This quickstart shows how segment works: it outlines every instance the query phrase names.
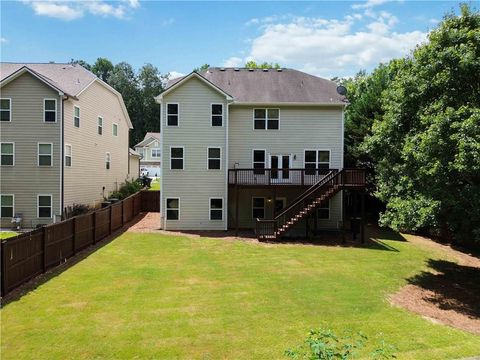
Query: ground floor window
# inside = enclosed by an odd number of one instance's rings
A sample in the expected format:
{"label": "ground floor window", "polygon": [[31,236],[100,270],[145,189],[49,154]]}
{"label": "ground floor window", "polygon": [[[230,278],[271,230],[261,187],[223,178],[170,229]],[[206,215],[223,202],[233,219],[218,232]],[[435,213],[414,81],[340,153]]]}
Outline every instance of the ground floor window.
{"label": "ground floor window", "polygon": [[0,195],[0,217],[5,218],[10,218],[14,216],[14,195],[7,194],[4,194]]}
{"label": "ground floor window", "polygon": [[275,205],[274,203],[275,208],[274,209],[276,214],[280,213],[286,206],[286,198],[279,197],[275,199]]}
{"label": "ground floor window", "polygon": [[179,220],[180,203],[180,199],[178,198],[167,198],[166,201],[166,209],[167,207],[166,214],[166,219],[169,220]]}
{"label": "ground floor window", "polygon": [[209,213],[210,215],[210,220],[223,220],[223,198],[211,198],[210,201]]}
{"label": "ground floor window", "polygon": [[52,195],[38,195],[37,201],[38,203],[38,211],[37,209],[38,218],[52,218]]}
{"label": "ground floor window", "polygon": [[328,201],[321,205],[321,207],[317,209],[317,218],[321,220],[329,220],[330,216],[330,202]]}
{"label": "ground floor window", "polygon": [[265,198],[261,197],[253,197],[252,200],[252,218],[255,219],[264,219],[265,217]]}

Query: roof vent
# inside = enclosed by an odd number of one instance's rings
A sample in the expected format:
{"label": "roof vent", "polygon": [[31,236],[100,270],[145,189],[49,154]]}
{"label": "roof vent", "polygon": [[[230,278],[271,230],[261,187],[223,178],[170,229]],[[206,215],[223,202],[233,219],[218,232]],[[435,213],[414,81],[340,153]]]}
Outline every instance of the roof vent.
{"label": "roof vent", "polygon": [[220,71],[225,71],[225,69],[226,68],[222,67],[221,66]]}
{"label": "roof vent", "polygon": [[81,79],[77,78],[77,84],[80,84],[80,80]]}
{"label": "roof vent", "polygon": [[253,68],[249,68],[248,71],[253,72],[255,70]]}
{"label": "roof vent", "polygon": [[263,72],[267,72],[270,70],[268,68],[264,68],[263,71]]}
{"label": "roof vent", "polygon": [[277,68],[277,72],[281,72],[284,70],[281,68]]}
{"label": "roof vent", "polygon": [[237,71],[237,73],[240,69],[237,67],[233,69],[235,70],[233,71]]}

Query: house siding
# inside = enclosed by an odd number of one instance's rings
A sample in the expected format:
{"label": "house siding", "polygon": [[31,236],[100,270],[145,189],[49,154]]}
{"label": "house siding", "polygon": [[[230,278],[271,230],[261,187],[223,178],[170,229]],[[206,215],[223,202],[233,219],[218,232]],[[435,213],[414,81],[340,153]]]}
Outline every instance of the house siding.
{"label": "house siding", "polygon": [[140,159],[138,156],[134,155],[129,155],[129,178],[130,180],[134,180],[138,179],[140,175],[140,170],[139,172],[140,166]]}
{"label": "house siding", "polygon": [[[64,199],[66,207],[75,203],[95,206],[113,191],[117,190],[128,177],[129,150],[128,146],[129,136],[129,127],[118,96],[97,82],[93,82],[84,92],[79,95],[78,100],[71,99],[65,102],[65,144],[72,144],[72,167],[65,167],[65,192]],[[74,106],[80,107],[80,128],[74,127]],[[97,116],[103,117],[103,132],[101,136],[97,132]],[[105,167],[105,160],[106,152],[111,152],[111,166],[108,171]],[[118,135],[114,137],[112,129],[112,123],[118,124]]]}
{"label": "house siding", "polygon": [[[61,110],[62,100],[58,93],[29,73],[25,73],[1,88],[1,98],[12,98],[11,122],[0,122],[0,136],[1,142],[15,142],[15,166],[0,166],[0,194],[15,194],[15,213],[21,213],[23,218],[22,227],[33,227],[39,224],[51,223],[54,219],[37,218],[37,194],[52,194],[52,214],[57,215],[57,220],[60,220],[61,208],[60,190],[61,162]],[[38,167],[37,147],[39,142],[53,143],[53,167]],[[43,98],[57,99],[57,123],[44,123],[43,118]],[[10,218],[1,218],[1,227],[12,227]]]}
{"label": "house siding", "polygon": [[[198,79],[192,78],[176,89],[166,95],[162,101],[162,199],[161,210],[164,228],[170,230],[224,230],[226,223],[226,168],[226,128],[225,124],[226,102],[225,97]],[[222,197],[224,201],[224,221],[209,221],[209,201],[210,197]],[[222,161],[221,170],[207,170],[207,147],[216,147],[222,148]],[[171,146],[184,146],[184,170],[170,170],[170,150]],[[166,220],[165,214],[166,198],[180,198],[180,221]],[[179,127],[170,127],[165,125],[166,103],[179,103]],[[224,127],[211,127],[211,103],[224,103]]]}

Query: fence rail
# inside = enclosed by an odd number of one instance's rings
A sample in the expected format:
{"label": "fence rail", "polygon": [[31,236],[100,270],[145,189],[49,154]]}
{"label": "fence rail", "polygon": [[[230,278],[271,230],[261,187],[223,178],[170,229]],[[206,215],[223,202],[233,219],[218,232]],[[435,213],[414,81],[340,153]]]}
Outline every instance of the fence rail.
{"label": "fence rail", "polygon": [[81,215],[22,234],[2,241],[1,246],[1,295],[4,296],[25,282],[72,257],[79,251],[100,241],[130,221],[142,211],[159,211],[159,202],[160,196],[159,191],[141,191],[123,200],[104,208],[87,214]]}

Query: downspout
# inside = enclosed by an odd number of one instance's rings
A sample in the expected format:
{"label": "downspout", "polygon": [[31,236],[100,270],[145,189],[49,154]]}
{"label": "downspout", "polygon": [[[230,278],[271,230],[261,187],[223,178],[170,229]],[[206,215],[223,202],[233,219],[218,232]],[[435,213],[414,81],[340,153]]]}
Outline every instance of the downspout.
{"label": "downspout", "polygon": [[61,102],[60,100],[61,108],[60,110],[61,114],[60,119],[61,117],[61,138],[60,155],[61,159],[60,163],[61,165],[60,169],[61,173],[60,198],[60,215],[62,218],[64,206],[64,121],[65,123],[64,116],[64,101],[69,98],[68,97],[60,96]]}
{"label": "downspout", "polygon": [[224,206],[225,216],[224,222],[225,220],[224,228],[226,232],[228,229],[228,223],[229,215],[228,208],[229,210],[228,194],[229,186],[228,188],[229,178],[229,107],[231,103],[227,101],[226,105],[225,122],[225,127],[226,127],[225,131],[226,135],[225,148],[225,202]]}

